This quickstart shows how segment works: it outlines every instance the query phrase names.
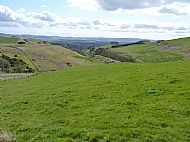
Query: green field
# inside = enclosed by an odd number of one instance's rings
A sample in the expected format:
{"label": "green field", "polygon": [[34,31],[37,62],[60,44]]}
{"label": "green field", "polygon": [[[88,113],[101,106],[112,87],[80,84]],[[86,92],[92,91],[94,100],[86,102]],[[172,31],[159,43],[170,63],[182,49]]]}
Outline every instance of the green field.
{"label": "green field", "polygon": [[133,56],[134,57],[139,61],[145,63],[157,63],[170,61],[174,61],[183,60],[184,56],[181,55],[174,52],[169,52],[163,51],[158,48],[156,43],[145,43],[147,44],[137,45],[133,45],[124,47],[116,48],[111,49],[111,50],[123,53],[128,53],[128,54]]}
{"label": "green field", "polygon": [[75,141],[107,142],[115,141],[119,142],[130,141],[138,142],[151,141],[149,142],[174,141],[181,142],[190,141],[190,85],[190,62],[186,61],[173,62],[153,64],[143,64],[121,63],[105,65],[100,65],[84,67],[71,68],[59,71],[43,73],[39,75],[19,80],[11,80],[0,82],[0,130],[9,132],[15,135],[18,142],[52,142]]}
{"label": "green field", "polygon": [[157,45],[157,48],[165,52],[172,52],[179,55],[183,56],[184,60],[189,60],[190,58],[190,38],[179,38],[181,39],[177,39],[166,41],[164,41]]}
{"label": "green field", "polygon": [[7,37],[9,38],[4,37],[0,37],[0,43],[16,43],[20,40],[17,38],[11,38]]}
{"label": "green field", "polygon": [[176,39],[165,41],[163,42],[166,43],[174,44],[183,45],[190,45],[190,37],[186,37],[188,38],[182,38]]}
{"label": "green field", "polygon": [[187,60],[189,60],[190,58],[190,38],[182,38],[180,39],[168,40],[160,42],[157,43],[157,42],[142,44],[138,44],[127,46],[123,46],[116,48],[109,48],[113,51],[122,53],[126,53],[136,58],[137,62],[146,63],[156,63],[172,61]]}

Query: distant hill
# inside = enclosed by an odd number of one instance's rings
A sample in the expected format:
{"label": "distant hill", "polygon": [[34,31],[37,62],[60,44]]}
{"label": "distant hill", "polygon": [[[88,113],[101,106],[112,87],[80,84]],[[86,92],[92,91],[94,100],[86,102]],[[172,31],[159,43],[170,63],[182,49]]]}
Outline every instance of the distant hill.
{"label": "distant hill", "polygon": [[158,49],[165,52],[170,52],[182,55],[184,59],[190,59],[190,37],[186,37],[188,38],[182,38],[173,40],[163,41],[157,44],[156,47]]}
{"label": "distant hill", "polygon": [[[4,54],[5,55],[12,58],[16,58],[22,60],[28,64],[28,66],[29,66],[37,71],[45,71],[61,69],[73,66],[83,66],[92,64],[94,63],[90,61],[85,57],[75,52],[61,46],[53,45],[47,42],[42,41],[38,40],[22,40],[18,38],[9,38],[1,37],[0,40],[0,56]],[[22,44],[17,44],[20,42]]]}
{"label": "distant hill", "polygon": [[[8,37],[8,35],[0,38],[0,56],[4,54],[12,58],[16,57],[18,59],[22,60],[30,67],[38,71],[45,71],[56,70],[65,68],[73,66],[83,66],[90,65],[96,63],[105,63],[103,64],[118,62],[148,63],[156,63],[172,61],[185,60],[190,60],[190,38],[184,38],[172,40],[165,41],[151,42],[138,42],[126,44],[117,45],[117,47],[112,48],[111,44],[107,44],[89,49],[79,49],[79,53],[75,52],[77,50],[71,45],[72,48],[62,45],[63,44],[58,45],[55,43],[53,44],[46,41],[39,40],[33,39],[22,39],[15,36]],[[89,43],[94,43],[94,47],[96,44],[100,45],[103,43],[99,43],[92,40],[96,38],[82,38],[79,40],[77,38],[73,38],[78,41],[72,41],[73,43],[78,42],[83,42],[83,45],[89,46]],[[78,54],[82,51],[84,55]],[[95,40],[104,40],[98,38]],[[105,39],[105,44],[108,40]],[[87,43],[84,41],[88,39]],[[72,38],[66,38],[71,40]],[[119,40],[124,40],[123,38]]]}
{"label": "distant hill", "polygon": [[90,49],[94,47],[105,45],[110,43],[111,42],[118,42],[122,44],[125,44],[137,42],[143,39],[135,38],[113,38],[95,37],[68,37],[52,36],[34,35],[23,35],[1,34],[0,32],[0,36],[5,37],[17,37],[23,39],[34,39],[46,41],[53,43],[56,43],[60,45],[66,46],[72,49],[77,51],[79,50]]}
{"label": "distant hill", "polygon": [[0,33],[0,37],[11,37],[13,35],[7,34]]}
{"label": "distant hill", "polygon": [[180,38],[182,39],[178,39],[163,41],[154,42],[139,44],[133,44],[117,46],[117,48],[111,48],[109,45],[108,48],[106,50],[111,52],[115,52],[120,54],[129,56],[129,55],[136,59],[137,62],[148,63],[155,63],[171,61],[186,60],[190,59],[190,38]]}

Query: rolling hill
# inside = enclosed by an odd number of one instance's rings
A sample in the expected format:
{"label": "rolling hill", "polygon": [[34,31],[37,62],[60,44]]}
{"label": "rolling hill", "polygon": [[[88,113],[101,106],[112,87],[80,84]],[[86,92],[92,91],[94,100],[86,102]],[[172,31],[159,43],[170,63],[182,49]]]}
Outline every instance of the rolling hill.
{"label": "rolling hill", "polygon": [[[189,60],[190,58],[190,38],[181,38],[183,39],[178,39],[166,41],[154,42],[142,44],[137,44],[126,46],[121,45],[116,48],[110,48],[112,47],[108,46],[107,52],[115,52],[121,54],[129,56],[129,55],[135,58],[136,60],[136,62],[147,63],[155,63],[172,61],[185,60]],[[104,49],[106,48],[105,46]]]}
{"label": "rolling hill", "polygon": [[[61,46],[58,46],[50,44],[50,43],[37,40],[26,40],[24,41],[20,39],[16,38],[5,38],[1,37],[0,40],[0,55],[4,54],[10,57],[14,57],[15,56],[19,59],[21,59],[25,61],[29,66],[39,71],[47,71],[61,69],[65,68],[69,66],[80,66],[93,64],[92,62],[88,60],[83,56],[75,52]],[[18,44],[19,41],[23,42],[25,44]]]}
{"label": "rolling hill", "polygon": [[122,45],[115,48],[111,48],[110,44],[99,47],[93,49],[96,49],[91,51],[86,49],[87,54],[89,54],[89,57],[79,54],[64,47],[57,45],[53,45],[49,43],[38,40],[25,40],[26,44],[18,45],[17,42],[21,39],[17,38],[10,38],[4,37],[6,38],[0,38],[0,44],[1,42],[0,49],[1,55],[5,53],[11,57],[18,54],[20,59],[22,59],[33,68],[40,71],[45,71],[61,69],[65,68],[69,66],[75,66],[88,65],[96,63],[109,63],[121,61],[122,62],[126,62],[149,63],[156,63],[172,61],[186,60],[190,59],[190,43],[189,45],[190,38],[185,38],[166,41],[153,42],[142,44],[134,44],[127,46]]}

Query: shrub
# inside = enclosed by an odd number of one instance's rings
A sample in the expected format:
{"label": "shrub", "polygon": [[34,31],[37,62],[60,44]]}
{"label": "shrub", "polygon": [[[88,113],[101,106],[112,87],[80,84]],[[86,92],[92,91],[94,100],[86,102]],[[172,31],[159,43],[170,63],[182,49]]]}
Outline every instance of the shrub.
{"label": "shrub", "polygon": [[10,72],[8,70],[11,66],[12,65],[8,62],[9,61],[0,57],[0,66],[1,70],[5,72]]}
{"label": "shrub", "polygon": [[25,72],[30,73],[34,72],[34,70],[28,66],[27,66],[26,62],[21,59],[15,58],[15,55],[14,58],[10,58],[10,57],[3,54],[2,55],[0,58],[0,67],[3,72],[11,72],[9,71],[16,73],[23,73]]}
{"label": "shrub", "polygon": [[101,55],[112,59],[115,60],[123,62],[136,62],[135,58],[134,58],[131,56],[130,55],[117,52],[114,52],[108,49],[102,48],[100,48],[95,51],[95,55]]}

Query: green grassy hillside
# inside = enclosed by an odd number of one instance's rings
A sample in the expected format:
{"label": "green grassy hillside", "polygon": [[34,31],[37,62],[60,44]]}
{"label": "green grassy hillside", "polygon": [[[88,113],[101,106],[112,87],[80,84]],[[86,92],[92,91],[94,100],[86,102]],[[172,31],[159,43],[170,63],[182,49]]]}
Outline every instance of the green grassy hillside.
{"label": "green grassy hillside", "polygon": [[176,44],[181,45],[190,45],[190,37],[186,37],[188,38],[182,38],[176,39],[165,41],[162,42],[164,43]]}
{"label": "green grassy hillside", "polygon": [[9,80],[5,82],[0,82],[0,114],[1,118],[0,125],[0,130],[8,131],[15,135],[18,142],[42,142],[85,141],[97,142],[98,141],[106,142],[111,141],[136,141],[140,142],[149,141],[176,141],[181,142],[186,141],[190,141],[190,107],[190,85],[190,62],[181,61],[179,62],[173,62],[154,64],[137,64],[123,63],[83,67],[71,68],[61,71],[50,72],[27,78],[20,80]]}
{"label": "green grassy hillside", "polygon": [[28,65],[34,69],[41,71],[45,71],[61,69],[65,68],[69,66],[84,66],[93,64],[93,63],[83,56],[75,52],[60,46],[53,45],[45,42],[34,40],[30,40],[26,41],[26,44],[24,44],[20,45],[16,43],[20,40],[19,39],[13,38],[0,38],[0,56],[3,54],[13,58],[15,55],[20,59],[24,60]]}
{"label": "green grassy hillside", "polygon": [[0,43],[12,43],[16,44],[19,40],[18,38],[12,38],[6,37],[8,38],[4,37],[0,37]]}
{"label": "green grassy hillside", "polygon": [[190,58],[190,38],[180,38],[180,39],[165,41],[162,42],[155,47],[165,52],[172,52],[179,55],[184,56],[182,57],[186,60],[189,60]]}
{"label": "green grassy hillside", "polygon": [[179,54],[173,52],[169,52],[163,51],[158,48],[156,48],[157,44],[155,43],[145,43],[147,44],[137,45],[133,45],[125,47],[118,48],[114,48],[111,50],[115,51],[118,51],[122,53],[129,53],[127,54],[131,55],[141,62],[148,63],[155,63],[171,61],[183,60],[183,56]]}
{"label": "green grassy hillside", "polygon": [[65,68],[69,65],[66,64],[68,64],[72,66],[83,66],[93,64],[93,63],[88,60],[83,56],[75,52],[70,50],[63,47],[50,44],[47,43],[47,44],[40,43],[40,44],[34,41],[33,40],[32,44],[27,44],[21,47],[20,49],[22,49],[37,66],[41,72],[42,71],[53,70]]}
{"label": "green grassy hillside", "polygon": [[2,54],[3,54],[11,58],[15,58],[15,54],[16,56],[16,58],[20,60],[21,59],[27,63],[31,68],[35,69],[35,67],[30,60],[22,51],[17,48],[18,47],[14,45],[10,45],[10,43],[9,43],[5,45],[0,45],[0,56],[2,56]]}
{"label": "green grassy hillside", "polygon": [[131,45],[130,46],[115,48],[110,49],[117,52],[125,53],[129,53],[127,54],[131,55],[137,59],[137,61],[139,61],[145,63],[155,63],[171,61],[185,60],[189,60],[190,58],[190,38],[183,38],[179,39],[176,39],[167,41],[163,41],[159,43],[151,43]]}

